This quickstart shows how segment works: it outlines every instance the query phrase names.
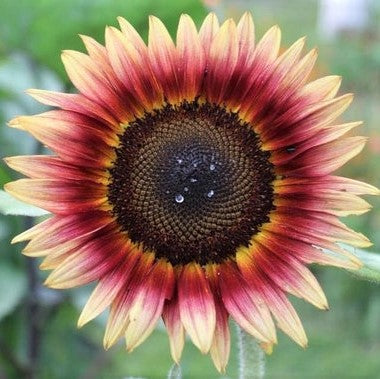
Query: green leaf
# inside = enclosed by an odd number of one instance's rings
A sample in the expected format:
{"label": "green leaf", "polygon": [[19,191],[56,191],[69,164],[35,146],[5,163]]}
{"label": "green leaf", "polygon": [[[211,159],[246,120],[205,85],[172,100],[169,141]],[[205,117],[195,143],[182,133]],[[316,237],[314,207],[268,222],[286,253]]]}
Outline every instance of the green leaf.
{"label": "green leaf", "polygon": [[1,287],[0,296],[0,320],[7,315],[12,312],[14,308],[18,305],[24,296],[27,288],[27,282],[25,277],[21,271],[17,270],[9,265],[2,263],[0,266],[0,289]]}
{"label": "green leaf", "polygon": [[177,364],[174,363],[171,367],[168,373],[167,378],[168,379],[182,379],[182,375],[181,366]]}
{"label": "green leaf", "polygon": [[0,189],[0,213],[7,215],[20,215],[34,217],[45,215],[49,213],[49,212],[34,206],[25,203],[16,199],[4,191]]}
{"label": "green leaf", "polygon": [[353,254],[362,261],[363,265],[359,270],[351,270],[352,273],[359,278],[367,280],[378,283],[380,283],[380,254],[378,253],[369,252],[362,250],[345,246],[345,249],[349,250]]}

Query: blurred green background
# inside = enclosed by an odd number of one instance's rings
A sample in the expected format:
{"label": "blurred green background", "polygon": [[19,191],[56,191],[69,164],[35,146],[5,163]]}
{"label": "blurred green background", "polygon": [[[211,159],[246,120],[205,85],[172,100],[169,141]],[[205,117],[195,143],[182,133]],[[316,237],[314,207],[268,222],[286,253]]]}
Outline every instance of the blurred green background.
{"label": "blurred green background", "polygon": [[[378,1],[367,2],[367,18],[360,28],[345,27],[331,36],[331,28],[322,23],[321,3],[316,0],[257,0],[253,1],[181,0],[1,0],[0,6],[0,157],[35,153],[38,146],[27,134],[6,127],[6,121],[17,115],[37,113],[46,109],[27,97],[22,91],[32,87],[52,90],[73,91],[60,60],[60,50],[65,49],[83,50],[78,33],[90,35],[103,42],[104,25],[117,25],[116,17],[120,15],[128,19],[145,38],[147,34],[148,15],[153,14],[161,18],[174,36],[180,13],[189,13],[198,25],[211,8],[222,18],[233,17],[237,20],[246,9],[253,13],[258,37],[276,22],[281,28],[285,47],[301,36],[308,35],[308,48],[319,46],[320,58],[313,77],[330,73],[344,76],[342,92],[351,91],[357,94],[354,103],[342,120],[365,120],[358,133],[371,137],[364,152],[341,171],[344,175],[380,186],[380,5]],[[21,246],[10,245],[11,238],[36,221],[27,217],[0,215],[0,378],[125,378],[130,377],[165,378],[171,364],[167,338],[163,327],[159,327],[148,340],[131,354],[126,354],[123,342],[105,353],[102,346],[105,317],[101,317],[79,331],[76,327],[76,322],[91,288],[84,288],[61,292],[44,288],[41,283],[46,274],[37,270],[38,262],[20,255]],[[279,332],[279,344],[267,359],[267,378],[340,378],[353,377],[380,378],[380,294],[378,285],[357,280],[350,274],[336,269],[313,267],[329,299],[331,311],[322,312],[299,300],[292,299],[302,319],[309,338],[309,347],[304,351]],[[188,341],[183,355],[182,364],[184,378],[220,378],[208,357],[204,357]],[[380,199],[369,199],[375,209],[367,215],[346,219],[349,225],[370,237],[374,244],[373,251],[380,251]],[[233,339],[230,363],[225,377],[237,378],[237,356],[236,343]],[[0,161],[0,185],[18,177]]]}

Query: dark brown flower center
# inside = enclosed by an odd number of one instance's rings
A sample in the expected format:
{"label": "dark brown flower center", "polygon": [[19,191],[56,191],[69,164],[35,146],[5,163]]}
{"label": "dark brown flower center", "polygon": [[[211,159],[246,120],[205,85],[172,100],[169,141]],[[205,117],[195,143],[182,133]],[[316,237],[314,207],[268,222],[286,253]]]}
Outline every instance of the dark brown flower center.
{"label": "dark brown flower center", "polygon": [[117,157],[112,169],[108,196],[114,215],[122,228],[134,242],[142,244],[145,249],[154,251],[157,257],[165,257],[173,264],[184,264],[194,261],[203,265],[210,262],[220,262],[233,255],[239,246],[247,245],[260,226],[268,220],[268,214],[273,208],[273,189],[274,171],[269,159],[269,153],[262,150],[259,139],[248,124],[238,119],[237,115],[215,105],[193,102],[174,107],[169,105],[130,124],[121,137],[121,143],[116,152]]}

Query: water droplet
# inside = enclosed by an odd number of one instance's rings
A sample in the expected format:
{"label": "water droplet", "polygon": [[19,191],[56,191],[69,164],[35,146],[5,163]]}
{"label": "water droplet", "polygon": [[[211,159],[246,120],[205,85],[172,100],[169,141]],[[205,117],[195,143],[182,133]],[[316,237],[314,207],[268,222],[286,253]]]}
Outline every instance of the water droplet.
{"label": "water droplet", "polygon": [[210,190],[207,195],[210,199],[214,194],[214,190]]}
{"label": "water droplet", "polygon": [[188,187],[184,187],[184,191],[187,192],[189,191]]}
{"label": "water droplet", "polygon": [[190,178],[190,182],[193,183],[197,182],[197,179],[195,178]]}
{"label": "water droplet", "polygon": [[292,153],[296,151],[296,146],[292,145],[287,147],[286,148],[287,153]]}
{"label": "water droplet", "polygon": [[183,161],[182,159],[177,159],[177,161],[180,165]]}
{"label": "water droplet", "polygon": [[193,163],[193,167],[196,168],[198,165],[198,163]]}
{"label": "water droplet", "polygon": [[211,171],[214,171],[215,169],[215,164],[211,163],[209,167]]}
{"label": "water droplet", "polygon": [[168,190],[166,190],[166,194],[169,194],[171,192]]}
{"label": "water droplet", "polygon": [[184,196],[181,194],[177,194],[175,197],[175,201],[178,203],[182,203],[184,200]]}

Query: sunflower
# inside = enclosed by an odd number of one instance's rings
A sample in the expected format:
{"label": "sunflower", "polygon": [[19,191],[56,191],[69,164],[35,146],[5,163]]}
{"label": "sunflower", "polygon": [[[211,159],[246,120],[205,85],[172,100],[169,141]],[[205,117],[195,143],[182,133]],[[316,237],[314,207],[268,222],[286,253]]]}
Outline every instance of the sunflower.
{"label": "sunflower", "polygon": [[9,126],[27,131],[53,151],[55,155],[21,156],[6,158],[7,165],[29,177],[6,184],[5,189],[14,196],[51,212],[51,217],[14,238],[13,242],[30,241],[22,252],[29,257],[44,257],[41,269],[52,270],[45,283],[49,287],[62,289],[98,282],[77,322],[82,326],[110,307],[104,342],[107,349],[124,335],[130,352],[148,337],[161,316],[167,329],[173,360],[179,362],[186,332],[202,353],[210,353],[217,369],[223,371],[227,365],[230,347],[229,318],[257,339],[267,353],[277,342],[275,324],[301,346],[306,346],[307,339],[298,315],[287,298],[288,293],[304,299],[321,309],[329,308],[324,293],[307,265],[313,263],[353,269],[360,267],[360,261],[336,243],[341,242],[360,247],[371,245],[367,238],[345,226],[338,217],[366,212],[371,206],[357,195],[378,194],[376,187],[331,174],[362,150],[367,138],[343,136],[361,122],[334,124],[334,120],[352,103],[351,93],[336,97],[341,81],[336,75],[306,83],[317,57],[315,48],[303,56],[304,37],[280,55],[280,29],[274,25],[255,46],[253,17],[246,12],[238,23],[228,19],[220,27],[215,14],[208,14],[198,32],[190,16],[181,15],[175,44],[161,21],[155,17],[149,18],[149,41],[147,46],[134,28],[123,18],[119,18],[120,28],[107,27],[104,46],[87,36],[81,36],[88,54],[64,50],[62,58],[69,77],[79,92],[68,94],[32,89],[28,93],[40,102],[58,108],[38,115],[15,117]]}

